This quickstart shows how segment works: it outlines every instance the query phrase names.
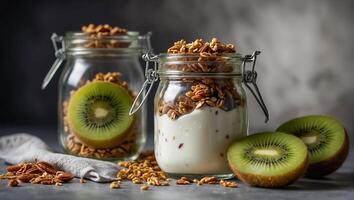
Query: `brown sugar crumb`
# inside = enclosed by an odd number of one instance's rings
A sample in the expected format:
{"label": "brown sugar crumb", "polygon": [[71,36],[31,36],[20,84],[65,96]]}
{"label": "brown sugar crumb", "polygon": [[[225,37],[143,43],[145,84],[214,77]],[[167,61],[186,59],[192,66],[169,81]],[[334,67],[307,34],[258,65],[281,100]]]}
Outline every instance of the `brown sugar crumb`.
{"label": "brown sugar crumb", "polygon": [[165,186],[169,185],[168,178],[166,174],[162,171],[158,165],[154,155],[153,151],[146,151],[141,154],[139,158],[135,161],[123,161],[118,163],[118,165],[125,168],[119,171],[117,175],[118,180],[125,180],[130,181],[136,184],[141,184],[145,183],[149,185],[160,186]]}

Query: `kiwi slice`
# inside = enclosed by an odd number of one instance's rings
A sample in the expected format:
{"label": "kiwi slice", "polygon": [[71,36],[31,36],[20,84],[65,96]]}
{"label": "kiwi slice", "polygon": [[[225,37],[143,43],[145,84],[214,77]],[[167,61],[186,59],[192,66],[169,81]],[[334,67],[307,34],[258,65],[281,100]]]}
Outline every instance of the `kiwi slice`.
{"label": "kiwi slice", "polygon": [[299,137],[307,145],[309,153],[310,164],[306,175],[309,177],[321,177],[330,174],[340,167],[347,157],[349,148],[349,142],[347,133],[343,125],[334,118],[330,116],[320,115],[311,115],[297,118],[284,123],[276,130],[279,131],[288,133]]}
{"label": "kiwi slice", "polygon": [[129,131],[134,121],[134,117],[129,115],[129,110],[132,104],[132,99],[126,89],[114,83],[100,81],[96,81],[85,85],[77,90],[73,95],[70,100],[68,108],[68,119],[69,127],[73,132],[83,143],[96,148],[108,148],[113,147],[119,144],[121,140]]}
{"label": "kiwi slice", "polygon": [[303,175],[308,165],[308,154],[306,145],[298,138],[289,134],[278,132],[264,132],[262,133],[255,134],[236,141],[228,148],[227,157],[230,167],[237,177],[248,184],[252,186],[272,188],[285,186],[290,184]]}

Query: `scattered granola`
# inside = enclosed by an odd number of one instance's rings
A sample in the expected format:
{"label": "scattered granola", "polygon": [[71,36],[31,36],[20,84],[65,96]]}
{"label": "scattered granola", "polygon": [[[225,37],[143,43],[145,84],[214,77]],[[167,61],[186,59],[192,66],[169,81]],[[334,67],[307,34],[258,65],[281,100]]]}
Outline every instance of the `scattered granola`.
{"label": "scattered granola", "polygon": [[143,153],[142,153],[140,157],[135,161],[123,161],[118,163],[118,165],[125,168],[120,170],[117,175],[118,180],[129,180],[136,184],[140,184],[147,183],[148,185],[161,186],[166,186],[170,184],[167,179],[167,175],[161,170],[157,163],[153,151],[148,151]]}
{"label": "scattered granola", "polygon": [[210,177],[203,177],[203,178],[199,180],[197,179],[193,179],[193,181],[190,179],[186,177],[181,177],[178,181],[177,179],[176,184],[181,185],[188,185],[192,183],[196,183],[197,185],[212,184],[219,184],[224,187],[228,187],[237,188],[238,186],[239,185],[235,182],[231,181],[225,181],[224,179],[218,180],[216,177],[212,176]]}
{"label": "scattered granola", "polygon": [[220,180],[220,185],[224,187],[226,187],[237,188],[238,186],[239,185],[235,182],[230,181],[226,181],[223,179]]}
{"label": "scattered granola", "polygon": [[[144,151],[141,155],[136,161],[122,161],[118,163],[119,167],[125,167],[119,171],[117,175],[118,180],[125,181],[130,181],[135,184],[145,184],[140,188],[144,188],[149,185],[158,186],[168,186],[171,179],[160,169],[156,161],[153,151]],[[199,185],[208,184],[219,184],[225,187],[236,187],[238,186],[236,182],[226,181],[222,179],[220,180],[213,176],[209,177],[204,177],[200,180],[196,179],[191,179],[187,177],[180,177],[180,179],[176,180],[176,185],[189,185],[195,183]]]}
{"label": "scattered granola", "polygon": [[139,188],[142,190],[148,190],[149,188],[149,186],[148,185],[144,185]]}
{"label": "scattered granola", "polygon": [[198,185],[209,184],[218,184],[219,182],[219,181],[216,177],[212,176],[210,177],[204,177],[198,181]]}
{"label": "scattered granola", "polygon": [[59,182],[55,183],[55,186],[62,186],[63,184]]}
{"label": "scattered granola", "polygon": [[192,183],[193,181],[190,179],[186,177],[182,177],[176,181],[176,184],[179,185],[188,185]]}
{"label": "scattered granola", "polygon": [[19,184],[19,182],[26,183],[38,184],[49,185],[60,185],[60,184],[69,182],[75,177],[71,173],[67,172],[61,171],[54,166],[46,162],[42,161],[37,161],[33,163],[26,162],[28,163],[22,163],[15,165],[8,166],[7,169],[8,172],[5,174],[0,174],[0,179],[8,179],[9,181],[8,186],[15,186]]}
{"label": "scattered granola", "polygon": [[[63,102],[63,115],[64,131],[68,133],[66,140],[66,145],[67,149],[71,154],[78,155],[84,157],[89,157],[102,159],[122,157],[132,154],[136,151],[137,147],[136,141],[137,133],[135,128],[132,128],[131,131],[121,143],[121,144],[116,147],[112,148],[94,148],[89,146],[85,144],[76,137],[73,132],[70,128],[67,118],[68,106],[69,100]],[[86,81],[83,85],[96,81],[102,81],[114,83],[126,89],[132,98],[133,100],[137,94],[130,90],[126,81],[121,81],[122,74],[118,72],[110,72],[108,73],[98,73],[92,81]],[[75,91],[74,90],[70,93],[73,95]]]}
{"label": "scattered granola", "polygon": [[113,189],[119,189],[120,187],[120,182],[118,181],[113,181],[112,183],[111,181],[110,188]]}
{"label": "scattered granola", "polygon": [[82,176],[80,179],[80,183],[83,184],[85,184],[87,182]]}

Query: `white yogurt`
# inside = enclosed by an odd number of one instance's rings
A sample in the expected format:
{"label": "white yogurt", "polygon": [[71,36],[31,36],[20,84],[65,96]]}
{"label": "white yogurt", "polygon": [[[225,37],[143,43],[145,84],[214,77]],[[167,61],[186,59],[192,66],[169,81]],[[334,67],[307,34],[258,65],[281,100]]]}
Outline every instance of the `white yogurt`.
{"label": "white yogurt", "polygon": [[195,110],[191,113],[182,116],[175,120],[171,120],[166,114],[161,116],[155,114],[155,152],[157,161],[162,170],[169,173],[180,174],[225,174],[230,173],[226,158],[226,151],[231,142],[235,139],[246,135],[246,130],[245,123],[241,120],[245,119],[242,111],[235,109],[227,112],[215,107],[206,107],[202,109]]}

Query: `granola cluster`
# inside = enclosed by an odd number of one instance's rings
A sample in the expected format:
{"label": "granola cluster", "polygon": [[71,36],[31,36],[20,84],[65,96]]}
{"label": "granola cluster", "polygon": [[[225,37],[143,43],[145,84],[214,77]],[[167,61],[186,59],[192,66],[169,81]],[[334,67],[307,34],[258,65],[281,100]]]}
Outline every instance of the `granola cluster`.
{"label": "granola cluster", "polygon": [[74,177],[71,173],[62,171],[58,169],[54,166],[46,162],[42,161],[38,161],[34,163],[21,163],[16,165],[12,165],[7,167],[7,174],[0,174],[0,179],[8,179],[8,186],[13,187],[17,186],[21,183],[30,183],[34,184],[53,185],[60,186],[64,183],[70,182]]}
{"label": "granola cluster", "polygon": [[[182,78],[181,81],[186,86],[187,90],[173,101],[167,102],[162,99],[159,103],[158,108],[159,115],[167,114],[170,119],[174,120],[178,118],[178,117],[191,112],[196,109],[200,109],[206,106],[219,108],[226,111],[238,106],[243,106],[244,103],[232,79],[228,78],[209,78],[200,76],[193,78]],[[205,73],[225,73],[233,71],[233,67],[226,57],[222,56],[226,53],[236,53],[235,46],[231,44],[222,44],[218,39],[214,38],[209,42],[205,42],[201,39],[198,39],[191,43],[186,43],[186,41],[182,40],[175,42],[173,46],[168,49],[167,53],[185,55],[175,59],[179,61],[188,61],[188,64],[172,64],[168,65],[168,69],[186,72]],[[195,56],[188,56],[188,54],[192,54]]]}
{"label": "granola cluster", "polygon": [[135,161],[123,161],[118,163],[118,165],[125,168],[119,171],[117,175],[118,180],[128,180],[136,184],[146,184],[156,186],[165,186],[169,185],[168,178],[166,174],[162,171],[158,165],[153,152],[152,151],[148,151],[141,154],[139,158]]}
{"label": "granola cluster", "polygon": [[128,42],[124,42],[114,39],[107,39],[104,37],[114,36],[125,35],[127,34],[127,30],[119,27],[114,27],[110,25],[106,24],[102,25],[104,24],[98,25],[90,24],[86,26],[82,26],[82,32],[85,33],[89,34],[89,41],[86,42],[82,45],[86,48],[115,48],[126,47],[130,45],[130,43]]}
{"label": "granola cluster", "polygon": [[190,53],[200,53],[200,55],[204,54],[207,55],[211,55],[217,53],[235,53],[236,49],[234,45],[232,44],[223,44],[216,38],[212,38],[211,42],[206,42],[201,39],[196,39],[194,42],[188,43],[184,40],[181,40],[173,43],[175,44],[166,51],[169,53],[177,54]]}
{"label": "granola cluster", "polygon": [[[137,147],[136,142],[137,132],[136,128],[132,128],[130,132],[121,143],[121,144],[116,147],[112,148],[94,148],[87,145],[82,142],[75,136],[73,132],[70,128],[67,115],[68,111],[68,105],[70,100],[63,102],[63,117],[64,131],[69,134],[66,139],[66,146],[69,152],[72,154],[78,155],[84,157],[90,157],[102,159],[107,159],[112,158],[123,157],[131,154],[135,152]],[[127,82],[121,80],[122,73],[116,72],[110,72],[108,73],[98,73],[92,81],[87,81],[82,85],[95,81],[104,81],[113,83],[117,84],[126,89],[132,98],[133,100],[137,94],[129,89]],[[71,91],[72,96],[76,91]]]}

